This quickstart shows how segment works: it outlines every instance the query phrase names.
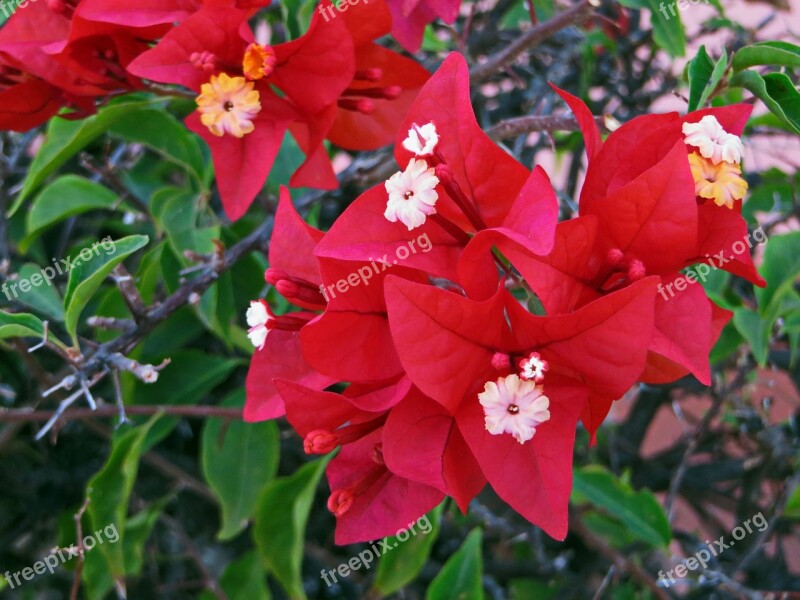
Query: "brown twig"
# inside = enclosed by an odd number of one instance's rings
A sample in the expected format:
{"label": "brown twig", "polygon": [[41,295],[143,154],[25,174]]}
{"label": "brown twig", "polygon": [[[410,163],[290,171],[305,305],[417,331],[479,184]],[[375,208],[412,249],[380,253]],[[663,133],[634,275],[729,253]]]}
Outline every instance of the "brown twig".
{"label": "brown twig", "polygon": [[203,584],[208,589],[220,600],[228,600],[227,596],[217,581],[213,576],[206,566],[199,552],[195,547],[193,541],[182,527],[178,521],[167,515],[162,513],[158,518],[163,522],[174,532],[184,546],[189,556],[195,564],[203,577]]}
{"label": "brown twig", "polygon": [[[241,409],[229,408],[215,406],[185,405],[138,405],[126,407],[126,411],[128,415],[149,416],[159,413],[172,416],[204,418],[214,417],[228,419],[241,419],[242,413]],[[0,423],[31,422],[40,422],[50,420],[58,411],[35,410],[24,408],[20,409],[0,409]],[[118,415],[118,407],[109,404],[98,406],[96,410],[85,408],[76,408],[61,416],[62,420],[67,421],[98,417],[99,418]],[[78,393],[83,394],[82,389]]]}
{"label": "brown twig", "polygon": [[493,75],[512,63],[521,55],[561,30],[585,19],[598,4],[597,0],[580,0],[578,3],[548,20],[533,27],[500,51],[492,55],[484,62],[473,67],[470,72],[470,79],[473,84],[485,81]]}
{"label": "brown twig", "polygon": [[[508,119],[500,122],[486,130],[486,134],[493,139],[506,139],[515,137],[526,133],[564,131],[578,131],[579,127],[576,119],[571,114],[560,114],[545,116],[527,116]],[[611,117],[599,116],[594,119],[602,131],[608,132],[614,128],[615,122],[610,121]]]}
{"label": "brown twig", "polygon": [[79,511],[74,516],[74,520],[76,524],[76,529],[78,549],[78,555],[73,582],[70,594],[70,600],[77,600],[80,587],[80,583],[85,562],[83,540],[82,519],[90,503],[90,497],[87,496]]}
{"label": "brown twig", "polygon": [[146,312],[146,306],[136,285],[132,276],[122,264],[118,264],[113,271],[113,278],[119,289],[121,294],[135,321],[139,322]]}
{"label": "brown twig", "polygon": [[626,572],[635,580],[650,590],[654,596],[660,600],[669,600],[670,596],[658,586],[654,579],[637,564],[622,553],[610,546],[607,542],[584,525],[580,517],[575,514],[571,513],[569,519],[570,531],[581,537],[586,545],[609,559],[619,569]]}

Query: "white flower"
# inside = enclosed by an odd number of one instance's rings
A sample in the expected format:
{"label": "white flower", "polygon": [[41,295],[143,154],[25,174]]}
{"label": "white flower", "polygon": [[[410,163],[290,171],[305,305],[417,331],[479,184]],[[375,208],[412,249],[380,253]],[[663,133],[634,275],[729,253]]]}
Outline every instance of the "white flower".
{"label": "white flower", "polygon": [[246,313],[246,319],[249,327],[248,336],[252,344],[259,350],[263,349],[269,332],[268,325],[269,321],[275,318],[265,301],[261,300],[259,301],[251,301],[250,306]]}
{"label": "white flower", "polygon": [[429,156],[433,154],[438,143],[439,139],[434,122],[430,122],[420,127],[415,124],[409,129],[407,138],[402,143],[404,148],[413,153],[418,157]]}
{"label": "white flower", "polygon": [[543,360],[538,353],[532,352],[528,357],[522,360],[519,364],[521,371],[521,376],[523,380],[531,380],[537,383],[541,383],[543,381],[545,372],[548,370],[548,365],[547,361]]}
{"label": "white flower", "polygon": [[439,179],[435,176],[433,168],[429,168],[425,160],[411,159],[405,171],[395,173],[385,184],[385,188],[388,193],[388,203],[384,214],[385,218],[391,222],[402,222],[411,230],[424,224],[427,216],[436,213],[435,205],[438,199],[438,194],[434,188],[439,184]]}
{"label": "white flower", "polygon": [[704,158],[710,159],[714,165],[723,161],[733,164],[739,164],[745,151],[740,137],[726,132],[722,126],[713,115],[706,115],[697,123],[684,123],[682,129],[686,144],[696,147]]}
{"label": "white flower", "polygon": [[487,382],[483,392],[477,396],[484,410],[486,430],[493,435],[509,433],[522,444],[534,437],[537,427],[550,419],[549,398],[543,394],[543,388],[532,381],[521,380],[515,373],[494,382]]}

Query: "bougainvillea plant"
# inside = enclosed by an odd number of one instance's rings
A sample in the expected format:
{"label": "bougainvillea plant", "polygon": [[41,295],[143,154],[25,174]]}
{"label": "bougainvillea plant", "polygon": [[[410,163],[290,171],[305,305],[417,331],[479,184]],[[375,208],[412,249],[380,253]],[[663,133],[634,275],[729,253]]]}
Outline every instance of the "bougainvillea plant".
{"label": "bougainvillea plant", "polygon": [[[707,298],[701,287],[670,302],[656,293],[688,267],[727,250],[748,231],[740,207],[747,184],[741,177],[742,143],[739,136],[750,112],[749,106],[644,116],[623,125],[603,141],[587,106],[560,90],[582,125],[589,163],[577,217],[557,223],[557,198],[546,175],[539,167],[530,172],[484,134],[471,111],[468,67],[463,57],[453,52],[422,89],[403,122],[395,153],[402,170],[357,198],[326,235],[303,224],[285,194],[277,217],[267,279],[286,299],[304,310],[275,316],[260,302],[253,302],[247,318],[257,348],[248,380],[247,419],[286,416],[303,438],[307,454],[323,454],[344,446],[328,467],[331,511],[338,517],[337,543],[352,543],[386,536],[434,507],[446,493],[464,510],[486,482],[519,513],[557,539],[566,538],[575,430],[579,417],[593,435],[617,399],[637,381],[665,383],[693,372],[701,382],[710,383],[708,356],[730,314]],[[338,290],[337,283],[367,267],[378,256],[385,267],[359,289]],[[422,235],[433,248],[386,272],[387,260]],[[748,257],[725,267],[764,285]],[[349,385],[341,394],[323,390],[336,383]],[[298,239],[306,248],[298,258]]]}
{"label": "bougainvillea plant", "polygon": [[800,179],[797,173],[800,94],[792,79],[800,70],[798,35],[767,14],[753,27],[759,1],[645,3],[616,0],[0,0],[0,481],[0,596],[227,600],[569,598],[767,597],[761,592],[800,592],[800,360]]}

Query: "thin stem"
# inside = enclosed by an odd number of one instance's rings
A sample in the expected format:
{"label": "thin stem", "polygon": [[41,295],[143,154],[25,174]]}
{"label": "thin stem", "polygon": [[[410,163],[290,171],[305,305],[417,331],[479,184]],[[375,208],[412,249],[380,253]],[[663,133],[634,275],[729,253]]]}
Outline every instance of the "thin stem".
{"label": "thin stem", "polygon": [[582,0],[577,4],[548,20],[535,26],[519,37],[515,41],[491,56],[483,63],[476,65],[470,72],[470,79],[473,84],[482,82],[512,63],[522,54],[554,35],[559,31],[584,20],[594,8],[596,0]]}

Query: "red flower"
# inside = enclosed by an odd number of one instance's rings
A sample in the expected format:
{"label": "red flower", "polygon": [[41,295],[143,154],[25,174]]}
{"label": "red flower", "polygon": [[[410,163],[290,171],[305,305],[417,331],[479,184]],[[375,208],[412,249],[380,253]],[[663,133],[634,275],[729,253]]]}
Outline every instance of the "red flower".
{"label": "red flower", "polygon": [[[749,254],[736,255],[731,262],[716,265],[714,257],[722,252],[729,257],[734,243],[747,237],[746,223],[741,216],[741,201],[736,203],[733,211],[697,197],[687,158],[693,147],[688,146],[682,128],[685,123],[695,123],[707,116],[713,116],[728,134],[740,137],[753,106],[743,104],[697,111],[681,117],[676,113],[640,116],[614,131],[603,143],[589,109],[578,99],[554,87],[575,113],[585,139],[589,164],[580,199],[580,215],[596,215],[600,218],[601,248],[623,248],[629,259],[638,259],[646,266],[648,274],[663,274],[702,262],[713,264],[763,287],[765,283],[756,271]],[[632,236],[636,236],[632,246],[623,246]],[[650,202],[645,211],[641,205],[642,198]]]}
{"label": "red flower", "polygon": [[425,29],[428,24],[439,18],[446,23],[453,23],[458,16],[461,0],[387,0],[391,10],[393,23],[392,32],[393,37],[409,52],[416,52],[421,46]]}
{"label": "red flower", "polygon": [[373,401],[377,398],[396,398],[395,403],[408,392],[409,384],[374,389],[369,395],[371,410],[364,410],[364,396],[349,397],[328,392],[318,392],[287,381],[278,381],[277,386],[286,403],[287,416],[294,429],[303,437],[305,451],[310,454],[325,454],[340,446],[344,447],[328,466],[327,474],[331,490],[328,506],[337,518],[336,544],[355,543],[392,535],[442,501],[445,495],[434,487],[405,478],[386,466],[383,447],[384,424],[388,415],[385,407]]}
{"label": "red flower", "polygon": [[56,114],[67,101],[63,91],[50,83],[31,75],[16,67],[9,61],[5,61],[0,56],[0,130],[9,130],[23,132],[42,124]]}
{"label": "red flower", "polygon": [[[303,143],[315,151],[321,144],[334,115],[326,108],[334,103],[353,76],[354,68],[351,43],[342,23],[323,24],[317,19],[313,20],[309,32],[297,40],[272,47],[256,44],[247,23],[248,10],[216,6],[206,6],[168,33],[155,48],[143,54],[128,67],[131,72],[141,77],[160,82],[183,85],[201,93],[198,99],[199,110],[187,118],[187,126],[201,136],[211,147],[218,184],[225,209],[230,218],[237,219],[243,215],[263,186],[289,126],[308,117],[318,126]],[[281,89],[286,97],[279,97],[272,89],[273,84]]]}
{"label": "red flower", "polygon": [[[338,101],[336,116],[327,137],[333,143],[346,149],[359,150],[375,149],[390,144],[397,134],[397,125],[405,116],[421,88],[430,77],[428,71],[414,61],[375,43],[375,40],[389,33],[392,25],[392,18],[384,0],[373,0],[361,3],[342,13],[335,12],[328,0],[319,3],[318,10],[321,15],[336,14],[335,20],[342,20],[353,41],[355,56],[355,75]],[[345,2],[342,6],[350,6]]]}
{"label": "red flower", "polygon": [[[286,329],[270,329],[263,349],[256,351],[252,359],[247,380],[247,400],[244,411],[244,419],[250,423],[279,417],[285,414],[284,402],[274,386],[274,380],[279,378],[293,381],[315,389],[323,389],[337,380],[321,374],[312,368],[303,357],[300,342],[300,330],[304,321],[293,320],[290,312],[281,325]],[[313,256],[314,248],[322,237],[322,233],[305,223],[293,207],[288,191],[284,188],[281,192],[269,254],[270,268],[267,272],[267,280],[290,301],[301,307],[318,311],[325,307],[325,300],[318,290],[321,280],[316,260]]]}
{"label": "red flower", "polygon": [[[433,441],[426,425],[426,446],[447,447],[447,417],[453,419],[486,478],[498,494],[516,510],[560,540],[566,536],[568,499],[571,485],[571,458],[576,424],[591,390],[617,398],[627,390],[643,370],[652,325],[656,278],[648,278],[598,300],[567,316],[533,317],[503,287],[490,299],[478,303],[451,292],[390,277],[385,288],[392,336],[405,371],[420,390],[441,405],[442,409],[414,409],[422,421],[438,413],[444,421],[434,428],[444,437]],[[475,492],[480,482],[468,460],[463,475],[457,465],[443,466],[448,451],[441,452],[433,470],[445,474],[445,489]],[[404,476],[431,483],[433,451],[404,460],[397,451],[386,462],[400,461]],[[548,363],[543,383],[522,380],[523,368],[517,374],[518,362],[533,359]],[[409,437],[407,416],[398,435]],[[384,437],[391,440],[392,415]],[[410,461],[417,462],[416,476]]]}
{"label": "red flower", "polygon": [[[552,249],[558,210],[557,198],[544,171],[537,167],[532,173],[495,144],[478,125],[470,103],[468,69],[463,57],[453,52],[423,88],[402,123],[395,148],[398,165],[408,165],[405,172],[364,193],[339,218],[316,250],[319,257],[352,261],[369,261],[379,257],[396,257],[400,249],[406,249],[421,238],[431,244],[427,252],[415,251],[403,259],[402,266],[423,271],[458,282],[457,263],[471,232],[479,232],[472,244],[481,244],[483,259],[494,265],[490,249],[494,240],[503,237],[512,239],[534,253],[545,254]],[[433,195],[434,209],[421,203],[406,212],[404,204],[424,195]],[[392,197],[399,194],[396,214],[392,214]],[[420,137],[426,137],[428,148],[422,148]],[[491,287],[494,282],[483,279]],[[416,230],[410,237],[409,228]]]}

